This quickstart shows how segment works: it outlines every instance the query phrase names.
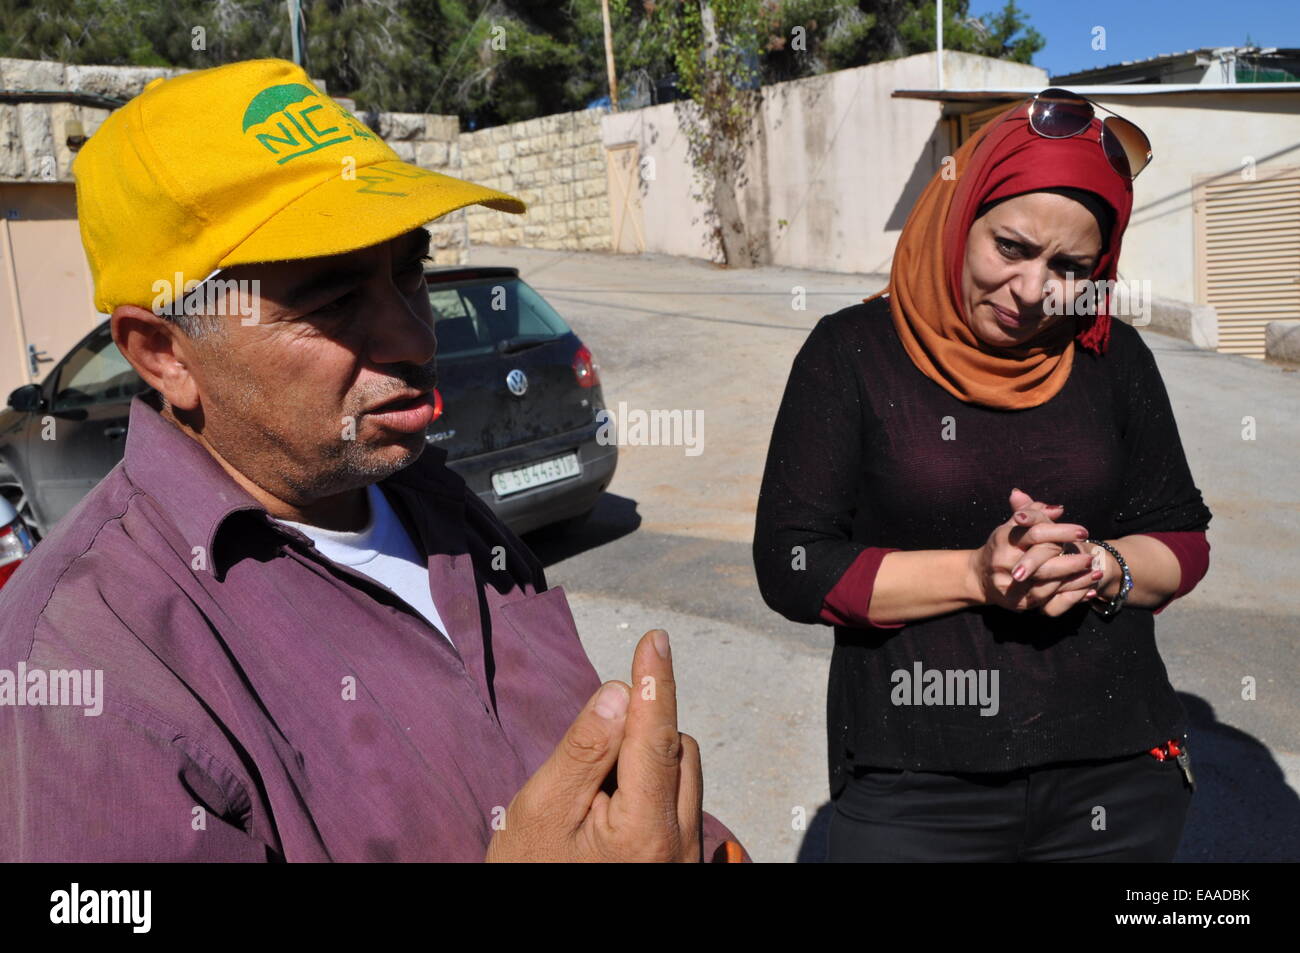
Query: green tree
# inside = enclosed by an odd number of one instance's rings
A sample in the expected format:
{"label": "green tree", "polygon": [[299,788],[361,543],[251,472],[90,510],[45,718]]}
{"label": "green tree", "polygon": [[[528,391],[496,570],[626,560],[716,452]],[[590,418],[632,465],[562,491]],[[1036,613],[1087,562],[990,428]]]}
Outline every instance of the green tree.
{"label": "green tree", "polygon": [[[599,0],[304,0],[307,69],[325,81],[333,94],[355,97],[360,108],[459,114],[470,126],[483,126],[581,108],[608,92]],[[247,58],[290,55],[291,45],[285,4],[273,0],[0,0],[0,56],[54,60],[78,64],[139,65],[203,68]],[[934,42],[933,0],[719,0],[712,6],[729,44],[744,51],[745,65],[764,84],[931,50]],[[613,38],[623,102],[645,102],[653,88],[677,78],[681,93],[705,95],[682,42],[701,50],[688,25],[698,18],[699,0],[610,0]],[[945,45],[949,48],[1027,62],[1044,43],[1012,1],[999,14],[970,18],[968,0],[945,0]]]}
{"label": "green tree", "polygon": [[680,91],[686,98],[675,105],[679,124],[685,136],[695,176],[695,197],[704,203],[711,242],[726,264],[744,267],[764,260],[760,233],[748,233],[735,194],[745,184],[747,152],[754,136],[756,117],[761,100],[761,57],[780,25],[780,4],[763,0],[681,0],[675,3],[646,4],[646,53],[670,53]]}
{"label": "green tree", "polygon": [[[969,16],[969,0],[944,0],[944,48],[1023,63],[1031,63],[1034,55],[1042,50],[1047,41],[1029,25],[1026,17],[1013,0],[1009,0],[999,12],[977,18]],[[935,10],[933,2],[920,2],[899,25],[899,35],[907,55],[933,50],[935,38]]]}

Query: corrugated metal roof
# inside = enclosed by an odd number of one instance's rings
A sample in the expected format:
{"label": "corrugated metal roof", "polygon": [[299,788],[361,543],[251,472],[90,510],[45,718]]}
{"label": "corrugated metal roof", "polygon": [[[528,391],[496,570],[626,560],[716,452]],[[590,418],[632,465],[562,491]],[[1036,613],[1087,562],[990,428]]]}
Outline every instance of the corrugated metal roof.
{"label": "corrugated metal roof", "polygon": [[1296,57],[1300,55],[1300,48],[1287,48],[1244,46],[1230,46],[1205,47],[1154,55],[1150,57],[1124,61],[1057,74],[1057,78],[1064,79],[1073,76],[1079,76],[1112,70],[1164,63],[1170,63],[1184,57],[1204,55],[1211,58],[1222,52],[1233,52],[1240,58]]}
{"label": "corrugated metal roof", "polygon": [[1103,69],[1111,69],[1155,63],[1165,61],[1172,61],[1185,56],[1203,54],[1212,55],[1216,49],[1231,49],[1231,46],[1226,48],[1199,48],[1154,55],[1154,56],[1132,60],[1126,60],[1097,67],[1091,67],[1085,70],[1074,70],[1070,74],[1092,72]]}
{"label": "corrugated metal roof", "polygon": [[[1226,93],[1236,95],[1286,93],[1295,96],[1300,88],[1296,83],[1241,83],[1237,84],[1122,84],[1070,85],[1062,87],[1082,95],[1097,98],[1119,96],[1208,94]],[[891,94],[895,98],[904,98],[955,102],[970,101],[1011,100],[1030,97],[1048,87],[1004,87],[981,89],[897,89]]]}

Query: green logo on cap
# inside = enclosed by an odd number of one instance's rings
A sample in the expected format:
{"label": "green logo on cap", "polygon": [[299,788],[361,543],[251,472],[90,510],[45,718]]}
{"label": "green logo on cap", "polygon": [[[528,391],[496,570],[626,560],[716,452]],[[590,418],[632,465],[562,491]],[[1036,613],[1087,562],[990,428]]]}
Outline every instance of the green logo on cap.
{"label": "green logo on cap", "polygon": [[275,157],[278,164],[354,139],[377,139],[353,115],[314,88],[300,83],[275,85],[262,90],[250,101],[243,118],[242,131],[247,134],[251,129],[256,140]]}

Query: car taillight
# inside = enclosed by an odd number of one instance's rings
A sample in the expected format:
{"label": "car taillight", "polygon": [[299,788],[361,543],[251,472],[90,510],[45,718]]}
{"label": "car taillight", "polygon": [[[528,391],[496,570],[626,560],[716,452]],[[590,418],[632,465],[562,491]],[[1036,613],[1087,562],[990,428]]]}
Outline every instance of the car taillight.
{"label": "car taillight", "polygon": [[434,387],[433,395],[434,399],[433,416],[432,420],[436,420],[440,418],[443,413],[444,408],[442,395],[438,389]]}
{"label": "car taillight", "polygon": [[578,349],[573,361],[573,367],[579,386],[586,388],[594,387],[599,385],[598,367],[590,351],[585,345]]}
{"label": "car taillight", "polygon": [[23,559],[31,552],[33,545],[30,535],[21,521],[16,521],[0,528],[0,586],[2,586],[16,570]]}

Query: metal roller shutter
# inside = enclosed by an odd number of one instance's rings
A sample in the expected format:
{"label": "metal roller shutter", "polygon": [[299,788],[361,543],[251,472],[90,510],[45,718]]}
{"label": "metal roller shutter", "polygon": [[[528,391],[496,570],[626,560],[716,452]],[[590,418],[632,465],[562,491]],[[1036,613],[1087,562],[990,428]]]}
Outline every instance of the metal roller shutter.
{"label": "metal roller shutter", "polygon": [[1213,305],[1218,315],[1219,351],[1261,358],[1265,357],[1265,325],[1274,320],[1300,320],[1300,168],[1258,170],[1256,180],[1244,180],[1237,174],[1203,180],[1194,187],[1198,302]]}

